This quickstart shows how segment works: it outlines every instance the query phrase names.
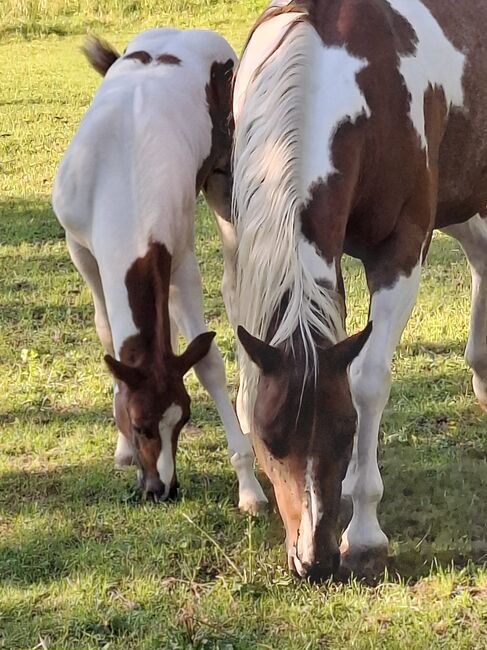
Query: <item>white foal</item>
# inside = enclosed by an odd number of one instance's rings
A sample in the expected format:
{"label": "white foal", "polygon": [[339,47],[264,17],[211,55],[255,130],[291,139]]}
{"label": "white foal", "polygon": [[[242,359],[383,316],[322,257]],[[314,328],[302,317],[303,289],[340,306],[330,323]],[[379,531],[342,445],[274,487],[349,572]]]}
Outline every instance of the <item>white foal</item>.
{"label": "white foal", "polygon": [[[239,481],[239,507],[244,511],[257,512],[267,501],[253,471],[254,457],[249,438],[242,435],[227,392],[223,362],[203,319],[201,281],[194,253],[194,217],[197,193],[203,189],[223,228],[229,201],[231,128],[229,122],[231,82],[236,57],[225,39],[211,32],[199,30],[152,29],[137,36],[129,44],[123,56],[101,41],[92,41],[84,50],[93,66],[105,77],[60,165],[53,192],[53,204],[56,215],[66,231],[69,250],[74,263],[92,291],[95,310],[95,323],[115,384],[114,408],[119,434],[115,459],[120,466],[134,459],[139,467],[139,482],[144,492],[159,501],[174,495],[177,489],[175,457],[179,432],[189,416],[189,400],[182,378],[193,364],[199,378],[213,398],[226,431],[229,453]],[[183,355],[174,354],[178,329],[190,343]]]}

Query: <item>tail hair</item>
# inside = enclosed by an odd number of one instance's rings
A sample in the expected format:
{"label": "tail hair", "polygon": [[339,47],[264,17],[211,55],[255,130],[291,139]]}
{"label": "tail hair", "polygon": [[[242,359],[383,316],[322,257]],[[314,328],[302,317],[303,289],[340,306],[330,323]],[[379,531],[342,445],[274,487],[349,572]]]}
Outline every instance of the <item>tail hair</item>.
{"label": "tail hair", "polygon": [[91,65],[101,76],[105,76],[110,67],[120,58],[120,53],[110,44],[102,38],[94,36],[90,36],[86,40],[81,49],[84,54]]}

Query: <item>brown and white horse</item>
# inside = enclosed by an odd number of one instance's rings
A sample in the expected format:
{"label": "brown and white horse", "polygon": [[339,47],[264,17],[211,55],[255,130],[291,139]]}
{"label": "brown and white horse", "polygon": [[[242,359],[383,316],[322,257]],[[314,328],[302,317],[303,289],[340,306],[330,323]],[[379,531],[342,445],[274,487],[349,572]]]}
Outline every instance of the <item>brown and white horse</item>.
{"label": "brown and white horse", "polygon": [[[121,466],[135,460],[139,468],[139,483],[144,492],[158,502],[174,495],[177,488],[175,460],[179,432],[189,417],[190,400],[183,383],[184,374],[194,365],[199,379],[212,396],[226,431],[229,453],[239,481],[239,506],[245,511],[257,511],[266,499],[253,471],[253,453],[249,439],[243,436],[228,396],[222,359],[204,323],[200,274],[194,252],[194,213],[198,191],[203,189],[224,230],[230,206],[230,94],[235,55],[226,41],[215,33],[199,30],[154,29],[144,32],[133,39],[122,56],[101,41],[90,42],[85,51],[92,65],[105,77],[59,167],[53,194],[54,211],[66,231],[70,256],[92,291],[97,332],[107,354],[105,359],[115,379],[114,411],[119,433],[115,462]],[[190,344],[182,355],[175,355],[178,328]]]}
{"label": "brown and white horse", "polygon": [[[251,33],[238,70],[234,92],[234,211],[238,251],[236,294],[241,352],[241,390],[238,402],[242,428],[252,432],[258,459],[272,482],[285,527],[289,564],[299,575],[319,579],[334,573],[340,566],[361,573],[382,567],[389,543],[378,522],[376,510],[384,489],[377,463],[378,426],[390,392],[392,357],[416,299],[422,266],[434,228],[443,228],[462,243],[471,266],[473,281],[472,321],[466,357],[474,372],[474,390],[483,407],[487,408],[487,222],[481,217],[487,213],[487,4],[484,0],[277,0],[264,12]],[[346,339],[344,297],[340,260],[345,252],[363,261],[370,295],[369,325],[362,333]],[[352,498],[353,516],[338,545],[336,531],[341,495]]]}

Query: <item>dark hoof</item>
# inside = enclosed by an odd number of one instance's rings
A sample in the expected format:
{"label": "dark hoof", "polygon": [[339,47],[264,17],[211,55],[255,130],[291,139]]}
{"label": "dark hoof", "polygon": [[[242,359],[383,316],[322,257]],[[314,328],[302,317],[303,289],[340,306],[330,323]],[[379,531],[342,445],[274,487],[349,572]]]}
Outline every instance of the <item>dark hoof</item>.
{"label": "dark hoof", "polygon": [[341,579],[348,579],[352,577],[368,580],[372,580],[382,575],[388,564],[388,551],[387,547],[379,547],[356,552],[347,552],[341,555],[340,574]]}

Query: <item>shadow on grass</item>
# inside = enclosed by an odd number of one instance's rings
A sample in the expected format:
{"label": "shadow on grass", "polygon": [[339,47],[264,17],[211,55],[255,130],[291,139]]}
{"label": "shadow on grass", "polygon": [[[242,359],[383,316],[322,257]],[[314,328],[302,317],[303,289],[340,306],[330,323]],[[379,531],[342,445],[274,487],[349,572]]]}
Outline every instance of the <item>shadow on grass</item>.
{"label": "shadow on grass", "polygon": [[69,425],[71,430],[73,426],[80,427],[85,427],[89,431],[90,426],[95,425],[106,425],[113,421],[108,402],[106,409],[74,408],[61,409],[56,407],[47,407],[41,401],[39,404],[29,403],[28,407],[19,407],[13,408],[0,412],[0,425],[5,424],[17,423],[21,426],[30,425],[42,426],[47,425]]}
{"label": "shadow on grass", "polygon": [[[180,510],[179,504],[152,505],[142,503],[135,489],[134,471],[114,472],[109,458],[102,461],[43,472],[8,472],[3,475],[0,497],[0,515],[9,517],[31,517],[34,525],[37,518],[53,522],[53,529],[38,531],[29,527],[15,543],[5,543],[0,546],[0,573],[3,579],[28,584],[67,576],[83,567],[83,557],[91,553],[110,558],[104,571],[114,571],[113,558],[127,551],[137,556],[141,551],[133,522],[124,530],[123,521],[141,517],[144,542],[155,554],[159,542],[168,544],[168,538],[177,539],[174,549],[175,554],[185,554],[184,536],[202,538],[196,529],[182,521],[183,531],[174,531],[174,509]],[[432,568],[463,567],[470,562],[481,564],[487,563],[487,542],[485,534],[485,522],[487,518],[487,488],[485,480],[485,462],[473,460],[452,450],[439,455],[401,445],[388,445],[382,454],[381,461],[386,491],[380,511],[381,524],[397,551],[391,566],[402,578],[415,580],[430,573]],[[232,503],[236,495],[236,485],[230,471],[209,473],[183,467],[179,474],[184,501],[204,514],[211,532],[227,550],[236,546],[245,531],[235,529],[245,527],[245,517],[239,518],[233,508],[222,508],[221,504]],[[278,516],[274,513],[261,532],[267,546],[282,546],[283,536]],[[75,530],[59,530],[59,521],[76,521]],[[113,517],[122,523],[122,529],[116,530],[105,523]],[[87,510],[99,513],[87,523]],[[214,579],[219,572],[215,569],[216,573],[206,572],[206,579]],[[167,530],[164,522],[167,516],[172,523]],[[161,526],[152,528],[154,516]]]}
{"label": "shadow on grass", "polygon": [[393,565],[402,576],[415,578],[429,573],[432,564],[443,566],[465,566],[468,562],[487,563],[487,537],[485,527],[487,516],[487,483],[485,479],[485,460],[475,460],[453,449],[433,454],[427,449],[414,449],[401,445],[389,445],[382,454],[381,462],[385,488],[384,498],[380,508],[380,522],[392,542],[398,545]]}
{"label": "shadow on grass", "polygon": [[64,232],[54,216],[48,197],[41,197],[37,196],[29,199],[13,199],[0,202],[0,244],[16,246],[22,243],[46,243],[64,238]]}
{"label": "shadow on grass", "polygon": [[[397,552],[392,566],[402,577],[414,580],[430,573],[432,564],[438,567],[465,566],[468,562],[487,563],[487,543],[485,525],[487,518],[487,482],[485,476],[485,457],[480,439],[476,438],[482,419],[475,406],[455,410],[455,401],[462,393],[463,373],[443,373],[433,379],[426,375],[396,382],[396,398],[409,394],[429,394],[438,382],[448,382],[448,389],[441,397],[445,416],[438,419],[434,397],[420,413],[409,398],[401,402],[403,428],[419,433],[418,418],[427,434],[413,441],[394,442],[384,445],[380,457],[386,492],[380,508],[380,522]],[[138,511],[154,513],[144,520],[143,536],[154,553],[166,519],[174,521],[174,511],[179,505],[150,506],[142,503],[135,488],[135,471],[114,472],[111,456],[102,460],[37,472],[12,471],[3,473],[0,486],[0,518],[14,519],[20,517],[34,527],[39,514],[47,522],[63,520],[84,521],[87,510],[98,512],[90,527],[89,539],[85,543],[79,533],[57,529],[37,531],[27,527],[25,535],[0,547],[0,575],[15,582],[28,583],[69,575],[81,566],[83,556],[93,543],[104,558],[111,549],[117,557],[122,552],[121,547],[131,545],[131,553],[140,554],[138,535],[124,536],[125,530],[107,530],[103,519],[113,517],[123,522],[130,513],[136,519]],[[195,439],[190,460],[183,455],[178,470],[184,511],[188,503],[204,516],[212,533],[217,535],[223,549],[234,548],[243,539],[245,518],[238,518],[233,507],[237,493],[236,479],[229,466],[211,465],[211,446],[206,449],[204,439]],[[2,414],[6,423],[18,420],[41,426],[50,424],[107,425],[111,419],[107,410],[86,409],[59,411],[52,409],[33,414],[18,409]],[[282,529],[276,515],[262,531],[268,546],[282,545]],[[181,546],[185,535],[200,535],[185,521],[180,531],[169,530],[162,534],[176,537],[176,555],[185,553]],[[444,418],[455,418],[454,435],[448,430]],[[396,426],[393,412],[386,417],[385,427]],[[465,444],[469,442],[480,454],[474,458]],[[160,527],[150,528],[153,517],[158,519]],[[202,456],[200,470],[196,456]],[[394,396],[390,406],[394,410]]]}
{"label": "shadow on grass", "polygon": [[440,343],[436,342],[418,340],[411,343],[401,344],[397,347],[397,352],[401,352],[413,357],[416,356],[431,355],[441,357],[453,354],[463,357],[464,352],[467,342],[451,341],[446,340]]}
{"label": "shadow on grass", "polygon": [[[184,577],[184,565],[190,563],[190,569],[199,581],[214,581],[222,570],[200,556],[199,550],[203,545],[211,550],[212,546],[193,524],[181,516],[181,511],[193,513],[193,518],[224,546],[238,547],[244,537],[247,520],[225,504],[229,499],[229,471],[208,475],[182,469],[180,476],[184,503],[153,504],[142,500],[136,488],[135,470],[117,472],[110,467],[111,459],[40,472],[7,472],[2,477],[0,497],[0,519],[25,521],[25,529],[0,540],[0,576],[3,581],[25,585],[55,580],[89,570],[118,578],[135,568],[137,572],[145,570],[160,571],[162,579],[168,576]],[[161,553],[166,559],[161,563]],[[193,560],[187,560],[195,552]]]}

